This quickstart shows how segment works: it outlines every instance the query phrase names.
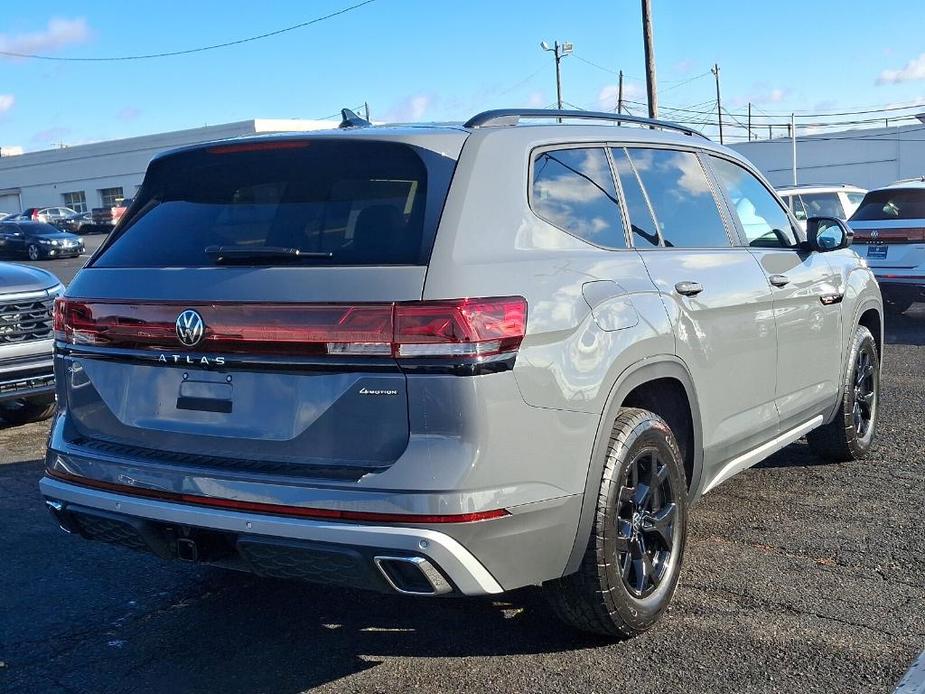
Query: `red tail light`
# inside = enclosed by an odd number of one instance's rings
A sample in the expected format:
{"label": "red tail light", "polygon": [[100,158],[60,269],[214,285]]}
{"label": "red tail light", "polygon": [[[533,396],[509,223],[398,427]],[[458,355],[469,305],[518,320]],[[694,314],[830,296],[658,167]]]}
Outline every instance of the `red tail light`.
{"label": "red tail light", "polygon": [[38,221],[39,219],[39,213],[37,209],[32,211],[31,216],[31,220],[34,221]]}
{"label": "red tail light", "polygon": [[[56,339],[73,344],[105,345],[124,348],[317,356],[328,355],[419,357],[485,357],[517,350],[525,334],[527,303],[522,297],[506,297],[388,304],[209,304],[115,303],[106,301],[59,299],[55,300],[54,325]],[[188,308],[198,312],[205,326],[199,343],[182,345],[177,332],[177,316]]]}
{"label": "red tail light", "polygon": [[460,356],[486,356],[517,350],[524,336],[526,321],[526,301],[520,297],[509,298],[469,299],[396,305],[393,350],[396,357]]}

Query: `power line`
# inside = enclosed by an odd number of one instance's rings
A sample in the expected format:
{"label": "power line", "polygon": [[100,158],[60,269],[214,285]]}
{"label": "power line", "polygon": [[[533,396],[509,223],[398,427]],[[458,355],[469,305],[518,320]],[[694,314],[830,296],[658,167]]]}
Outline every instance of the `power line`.
{"label": "power line", "polygon": [[136,55],[100,57],[65,57],[19,53],[7,51],[0,51],[0,55],[10,57],[51,61],[68,62],[107,62],[140,60],[185,55],[234,46],[276,36],[299,29],[342,15],[376,1],[374,0],[364,0],[364,1],[317,18],[299,23],[291,26],[254,36],[236,40],[189,49],[175,51]]}

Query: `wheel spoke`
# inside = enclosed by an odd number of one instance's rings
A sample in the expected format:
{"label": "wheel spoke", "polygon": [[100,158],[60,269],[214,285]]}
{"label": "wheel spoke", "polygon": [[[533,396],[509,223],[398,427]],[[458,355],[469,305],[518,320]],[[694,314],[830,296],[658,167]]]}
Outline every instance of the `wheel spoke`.
{"label": "wheel spoke", "polygon": [[631,522],[621,518],[618,522],[617,526],[618,532],[615,544],[618,552],[629,552],[633,534],[632,526]]}
{"label": "wheel spoke", "polygon": [[629,576],[630,570],[633,565],[633,560],[631,552],[627,552],[623,558],[621,569],[621,573],[624,581],[629,581]]}
{"label": "wheel spoke", "polygon": [[673,524],[676,514],[677,507],[675,503],[670,503],[665,506],[657,513],[647,518],[642,525],[642,530],[647,534],[656,536],[664,549],[669,550],[672,548],[672,536]]}
{"label": "wheel spoke", "polygon": [[649,579],[649,573],[651,569],[651,563],[646,554],[641,557],[633,560],[634,576],[635,579],[634,586],[637,592],[641,593],[645,591],[646,585]]}
{"label": "wheel spoke", "polygon": [[864,392],[860,393],[856,396],[856,400],[868,408],[868,412],[871,407],[873,403],[874,398],[874,394],[871,390],[871,392]]}
{"label": "wheel spoke", "polygon": [[634,498],[635,492],[636,491],[633,487],[625,485],[621,487],[619,495],[619,501],[622,503],[630,501]]}

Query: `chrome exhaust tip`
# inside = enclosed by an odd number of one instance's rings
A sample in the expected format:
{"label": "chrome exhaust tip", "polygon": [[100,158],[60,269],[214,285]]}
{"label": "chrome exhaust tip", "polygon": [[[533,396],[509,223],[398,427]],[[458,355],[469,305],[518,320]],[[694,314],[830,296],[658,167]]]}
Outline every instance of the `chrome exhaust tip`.
{"label": "chrome exhaust tip", "polygon": [[445,577],[426,558],[418,556],[374,556],[374,563],[391,588],[399,593],[408,595],[429,596],[451,593],[452,587]]}

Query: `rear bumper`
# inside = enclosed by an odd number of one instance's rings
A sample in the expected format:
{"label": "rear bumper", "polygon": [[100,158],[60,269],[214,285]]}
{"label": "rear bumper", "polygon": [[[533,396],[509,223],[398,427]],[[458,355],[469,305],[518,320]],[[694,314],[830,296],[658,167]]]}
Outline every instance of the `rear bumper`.
{"label": "rear bumper", "polygon": [[[309,520],[197,507],[91,489],[45,477],[39,487],[55,517],[64,529],[87,537],[151,551],[165,558],[188,558],[246,570],[263,575],[287,577],[370,589],[435,595],[452,591],[466,595],[498,594],[504,589],[486,568],[459,542],[445,533],[425,528],[383,526]],[[432,589],[415,589],[413,572],[409,574],[412,583],[404,584],[388,566],[400,562],[416,568]]]}

